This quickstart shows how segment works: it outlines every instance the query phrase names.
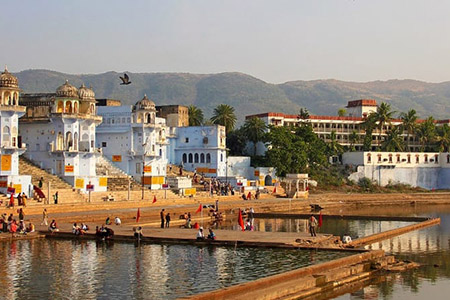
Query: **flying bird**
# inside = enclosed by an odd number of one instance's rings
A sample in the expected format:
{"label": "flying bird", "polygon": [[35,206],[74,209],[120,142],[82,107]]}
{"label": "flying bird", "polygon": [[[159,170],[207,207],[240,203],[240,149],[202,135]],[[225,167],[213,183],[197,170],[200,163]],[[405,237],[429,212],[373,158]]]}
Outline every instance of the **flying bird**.
{"label": "flying bird", "polygon": [[119,85],[126,85],[131,84],[131,82],[128,75],[125,72],[123,77],[119,76],[122,81],[123,82]]}

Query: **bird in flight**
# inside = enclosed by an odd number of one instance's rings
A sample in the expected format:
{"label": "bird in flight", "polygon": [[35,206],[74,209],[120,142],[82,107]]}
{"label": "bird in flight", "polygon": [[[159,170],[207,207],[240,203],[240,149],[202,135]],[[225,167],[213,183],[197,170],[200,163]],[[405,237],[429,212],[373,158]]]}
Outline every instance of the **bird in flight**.
{"label": "bird in flight", "polygon": [[123,77],[119,76],[122,81],[123,82],[119,85],[127,85],[131,83],[131,82],[128,75],[125,72]]}

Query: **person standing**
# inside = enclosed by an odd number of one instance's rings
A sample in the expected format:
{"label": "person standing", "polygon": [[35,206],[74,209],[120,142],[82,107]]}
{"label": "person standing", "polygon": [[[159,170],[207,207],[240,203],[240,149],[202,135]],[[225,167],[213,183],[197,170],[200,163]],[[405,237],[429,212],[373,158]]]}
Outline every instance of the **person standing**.
{"label": "person standing", "polygon": [[19,211],[19,221],[24,221],[25,214],[22,208],[20,208]]}
{"label": "person standing", "polygon": [[166,224],[165,225],[166,228],[169,228],[171,218],[170,213],[167,213],[167,215],[165,217]]}
{"label": "person standing", "polygon": [[164,228],[165,224],[165,209],[162,209],[160,213],[161,224],[161,228]]}
{"label": "person standing", "polygon": [[56,191],[56,192],[53,197],[54,197],[54,204],[58,204],[58,191]]}
{"label": "person standing", "polygon": [[27,197],[25,193],[23,191],[22,194],[22,204],[25,208],[26,207]]}
{"label": "person standing", "polygon": [[39,180],[38,185],[39,189],[42,189],[43,185],[43,178],[42,176]]}
{"label": "person standing", "polygon": [[48,214],[46,208],[44,208],[43,211],[43,219],[41,225],[49,226],[48,225]]}
{"label": "person standing", "polygon": [[318,223],[316,218],[315,218],[312,214],[308,220],[309,232],[310,230],[311,237],[315,237],[316,235],[316,229],[315,229]]}
{"label": "person standing", "polygon": [[14,195],[12,192],[10,196],[9,207],[14,208]]}

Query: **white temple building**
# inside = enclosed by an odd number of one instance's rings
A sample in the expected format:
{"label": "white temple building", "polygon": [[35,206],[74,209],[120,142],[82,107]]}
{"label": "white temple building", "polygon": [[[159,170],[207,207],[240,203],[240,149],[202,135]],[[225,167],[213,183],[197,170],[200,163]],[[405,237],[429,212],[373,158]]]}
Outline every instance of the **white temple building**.
{"label": "white temple building", "polygon": [[19,98],[20,92],[17,78],[8,72],[7,67],[0,76],[0,124],[1,128],[0,143],[0,193],[7,194],[7,192],[17,194],[23,192],[29,197],[32,189],[31,182],[31,176],[27,175],[19,175],[19,155],[23,154],[26,149],[21,138],[18,134],[18,121],[20,117],[24,115],[26,107],[19,105]]}
{"label": "white temple building", "polygon": [[167,147],[169,143],[167,136],[169,132],[165,119],[156,117],[155,103],[145,95],[143,99],[139,101],[133,106],[129,105],[117,106],[98,106],[98,113],[102,116],[104,121],[97,129],[97,147],[101,148],[104,156],[111,161],[124,172],[134,177],[135,180],[140,182],[153,189],[160,189],[165,182],[167,164],[168,160]]}
{"label": "white temple building", "polygon": [[96,162],[101,153],[95,146],[96,126],[102,122],[102,117],[96,114],[96,102],[93,90],[83,85],[78,89],[67,82],[58,88],[55,93],[37,94],[24,94],[21,99],[21,103],[26,106],[26,114],[20,120],[19,131],[23,141],[29,145],[28,149],[24,155],[45,170],[62,178],[77,189],[85,192],[89,184],[94,187],[94,191],[107,191],[107,178],[96,176]]}

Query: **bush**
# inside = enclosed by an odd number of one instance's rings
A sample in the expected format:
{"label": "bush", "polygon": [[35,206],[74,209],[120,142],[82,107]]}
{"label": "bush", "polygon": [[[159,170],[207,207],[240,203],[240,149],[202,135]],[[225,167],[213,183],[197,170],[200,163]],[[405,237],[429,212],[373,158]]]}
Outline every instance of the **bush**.
{"label": "bush", "polygon": [[360,178],[358,182],[358,186],[365,191],[370,191],[370,192],[374,191],[375,187],[373,182],[368,178],[366,177],[362,177],[364,178]]}

